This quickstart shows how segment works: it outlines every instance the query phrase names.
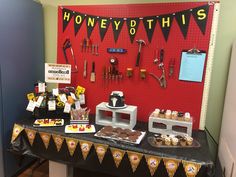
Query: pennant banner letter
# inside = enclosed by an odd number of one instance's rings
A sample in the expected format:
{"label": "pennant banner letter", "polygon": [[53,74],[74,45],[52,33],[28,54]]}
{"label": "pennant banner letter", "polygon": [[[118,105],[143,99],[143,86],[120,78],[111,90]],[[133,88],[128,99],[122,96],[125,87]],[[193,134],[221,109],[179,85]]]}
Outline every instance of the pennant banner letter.
{"label": "pennant banner letter", "polygon": [[91,35],[93,30],[96,25],[97,21],[97,17],[95,16],[87,16],[86,20],[87,28],[87,36],[89,39]]}
{"label": "pennant banner letter", "polygon": [[173,20],[173,15],[171,14],[166,14],[168,15],[163,15],[158,17],[158,20],[163,34],[166,41],[168,40],[168,38],[170,31]]}
{"label": "pennant banner letter", "polygon": [[13,130],[12,134],[11,143],[16,140],[16,139],[23,130],[24,128],[21,126],[17,124],[14,124]]}
{"label": "pennant banner letter", "polygon": [[85,15],[77,12],[75,12],[74,17],[74,30],[75,36],[76,36],[82,25],[84,21],[85,17]]}
{"label": "pennant banner letter", "polygon": [[192,162],[184,161],[182,161],[186,175],[188,177],[195,177],[198,173],[201,167],[201,164]]}
{"label": "pennant banner letter", "polygon": [[145,17],[143,18],[143,22],[148,38],[150,44],[152,39],[152,38],[154,30],[155,30],[156,24],[157,21],[156,16],[151,16],[153,17]]}
{"label": "pennant banner letter", "polygon": [[108,29],[110,24],[110,20],[111,19],[102,17],[100,18],[99,19],[99,28],[101,40],[102,42]]}
{"label": "pennant banner letter", "polygon": [[143,154],[134,152],[127,151],[127,152],[130,162],[132,169],[133,172],[135,172],[142,158]]}
{"label": "pennant banner letter", "polygon": [[145,156],[145,157],[148,167],[150,171],[151,176],[153,176],[157,169],[161,160],[161,158],[156,156],[146,155]]}
{"label": "pennant banner letter", "polygon": [[66,138],[65,137],[68,148],[69,151],[71,156],[73,156],[78,143],[78,140],[73,138]]}
{"label": "pennant banner letter", "polygon": [[101,144],[94,144],[97,155],[100,163],[101,164],[106,153],[108,146],[109,145]]}
{"label": "pennant banner letter", "polygon": [[119,167],[120,163],[122,160],[125,153],[125,151],[118,149],[114,148],[110,148],[112,153],[113,158],[117,168]]}
{"label": "pennant banner letter", "polygon": [[25,131],[26,133],[31,146],[33,145],[35,138],[36,135],[36,131],[34,130],[29,129],[25,128]]}
{"label": "pennant banner letter", "polygon": [[50,141],[51,135],[49,133],[39,132],[41,138],[44,144],[46,149],[47,149]]}
{"label": "pennant banner letter", "polygon": [[64,137],[63,137],[59,135],[52,135],[54,142],[56,146],[58,152],[59,152],[64,141]]}
{"label": "pennant banner letter", "polygon": [[71,10],[63,8],[62,11],[63,25],[63,32],[64,32],[69,23],[72,18],[74,14]]}
{"label": "pennant banner letter", "polygon": [[87,156],[88,155],[93,144],[92,142],[86,141],[80,141],[80,145],[83,157],[84,160],[86,160]]}
{"label": "pennant banner letter", "polygon": [[124,19],[122,18],[114,18],[110,21],[112,22],[112,26],[114,38],[115,44],[117,41],[119,36],[122,29],[124,23]]}
{"label": "pennant banner letter", "polygon": [[126,20],[127,23],[128,33],[130,37],[131,43],[133,43],[133,41],[137,32],[140,20],[139,18],[127,18],[127,22]]}
{"label": "pennant banner letter", "polygon": [[169,177],[173,177],[175,173],[178,168],[180,160],[174,159],[170,159],[166,158],[164,159],[163,159],[166,169],[168,173]]}
{"label": "pennant banner letter", "polygon": [[184,37],[186,39],[189,26],[190,18],[191,14],[189,10],[187,10],[185,11],[179,12],[175,14],[175,18],[177,22]]}
{"label": "pennant banner letter", "polygon": [[200,6],[202,7],[195,8],[192,10],[192,14],[195,20],[203,35],[205,35],[206,26],[207,22],[209,7],[209,5],[204,5],[206,6]]}

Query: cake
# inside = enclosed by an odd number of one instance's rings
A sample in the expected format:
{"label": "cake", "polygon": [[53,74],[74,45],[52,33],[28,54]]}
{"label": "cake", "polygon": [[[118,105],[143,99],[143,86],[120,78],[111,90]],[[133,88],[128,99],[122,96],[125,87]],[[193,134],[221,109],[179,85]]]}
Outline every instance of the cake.
{"label": "cake", "polygon": [[109,99],[109,103],[107,104],[111,107],[112,107],[116,108],[115,107],[119,108],[120,107],[124,107],[125,105],[125,101],[123,92],[119,91],[114,91],[110,94]]}
{"label": "cake", "polygon": [[171,137],[172,145],[176,146],[177,145],[179,141],[178,138],[174,137],[172,139]]}

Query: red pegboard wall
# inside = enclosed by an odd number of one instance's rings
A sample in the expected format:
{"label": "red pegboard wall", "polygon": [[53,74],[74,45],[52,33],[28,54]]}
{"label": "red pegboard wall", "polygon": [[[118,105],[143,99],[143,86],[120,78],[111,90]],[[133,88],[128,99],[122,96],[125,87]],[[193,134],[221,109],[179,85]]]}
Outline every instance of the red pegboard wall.
{"label": "red pegboard wall", "polygon": [[[179,81],[178,79],[180,64],[182,50],[186,50],[195,47],[201,50],[208,51],[213,13],[214,8],[212,4],[209,9],[207,25],[205,35],[202,34],[192,15],[191,17],[187,37],[185,40],[175,19],[174,18],[167,43],[165,40],[158,22],[157,22],[151,43],[149,43],[143,23],[140,21],[139,27],[132,45],[128,34],[126,22],[124,24],[116,44],[114,41],[111,23],[102,43],[100,38],[98,24],[97,23],[90,37],[93,43],[99,43],[99,56],[94,56],[90,53],[81,53],[80,42],[88,36],[85,21],[76,36],[74,34],[73,18],[63,33],[62,20],[62,7],[58,7],[58,30],[57,63],[65,63],[62,47],[66,38],[70,38],[79,70],[78,73],[72,73],[72,80],[71,85],[74,86],[80,85],[86,88],[86,106],[91,109],[91,113],[95,113],[96,105],[104,101],[108,101],[109,94],[114,90],[121,90],[125,93],[126,104],[138,106],[138,120],[147,122],[150,114],[155,108],[168,109],[186,112],[190,112],[194,119],[193,128],[198,129],[199,125],[204,84],[204,78],[202,83],[194,82]],[[97,5],[75,6],[62,6],[65,8],[86,14],[107,17],[141,17],[173,13],[180,11],[197,7],[207,4],[204,2],[200,2],[194,3],[187,2],[183,3],[166,3],[144,4],[120,5]],[[167,78],[167,89],[162,89],[156,80],[147,74],[147,78],[143,81],[140,77],[138,69],[143,68],[160,76],[162,72],[153,63],[155,48],[159,49],[163,48],[165,52],[164,61],[167,76],[168,70],[168,66],[170,59],[175,58],[175,69],[173,78]],[[102,74],[104,66],[110,66],[109,61],[110,56],[116,56],[119,61],[119,70],[124,74],[124,79],[118,82],[112,81],[104,81]],[[135,67],[135,65],[138,49],[138,44],[134,41],[141,38],[145,40],[147,45],[142,48],[140,67]],[[108,47],[123,48],[128,49],[127,54],[110,54],[106,51]],[[92,67],[92,61],[95,61],[96,67],[96,83],[90,83],[90,74]],[[83,79],[83,67],[84,59],[88,60],[87,79]],[[133,78],[126,78],[126,68],[132,67],[134,71]],[[70,63],[74,63],[71,56],[68,55]],[[60,84],[60,88],[66,85]]]}

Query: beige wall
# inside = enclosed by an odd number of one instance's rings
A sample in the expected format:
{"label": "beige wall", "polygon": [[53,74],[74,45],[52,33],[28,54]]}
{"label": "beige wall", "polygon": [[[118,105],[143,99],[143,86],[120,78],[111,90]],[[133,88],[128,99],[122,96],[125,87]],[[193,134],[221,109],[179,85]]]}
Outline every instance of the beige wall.
{"label": "beige wall", "polygon": [[[236,16],[236,6],[234,0],[226,0],[221,2],[221,12],[220,16],[216,47],[214,60],[213,64],[213,68],[209,100],[207,115],[206,126],[215,140],[218,142],[224,99],[225,89],[225,85],[227,80],[228,68],[229,63],[231,46],[232,42],[236,37],[236,26],[235,22]],[[78,3],[78,0],[40,0],[44,7],[45,23],[45,40],[46,62],[54,62],[56,58],[57,34],[57,5],[74,5],[97,4],[128,4],[135,3],[176,2],[180,2],[176,0],[163,1],[165,0],[134,0],[136,1],[128,0],[100,0],[99,3],[97,1],[81,0]],[[181,2],[189,2],[187,0]]]}

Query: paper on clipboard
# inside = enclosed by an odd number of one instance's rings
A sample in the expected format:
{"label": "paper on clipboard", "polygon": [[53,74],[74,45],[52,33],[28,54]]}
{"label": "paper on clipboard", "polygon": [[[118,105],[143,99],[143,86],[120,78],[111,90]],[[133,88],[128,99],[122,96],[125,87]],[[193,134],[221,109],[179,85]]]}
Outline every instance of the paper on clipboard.
{"label": "paper on clipboard", "polygon": [[182,52],[181,63],[179,76],[179,80],[191,81],[196,82],[202,82],[202,79],[204,67],[206,55],[206,53],[194,53]]}

